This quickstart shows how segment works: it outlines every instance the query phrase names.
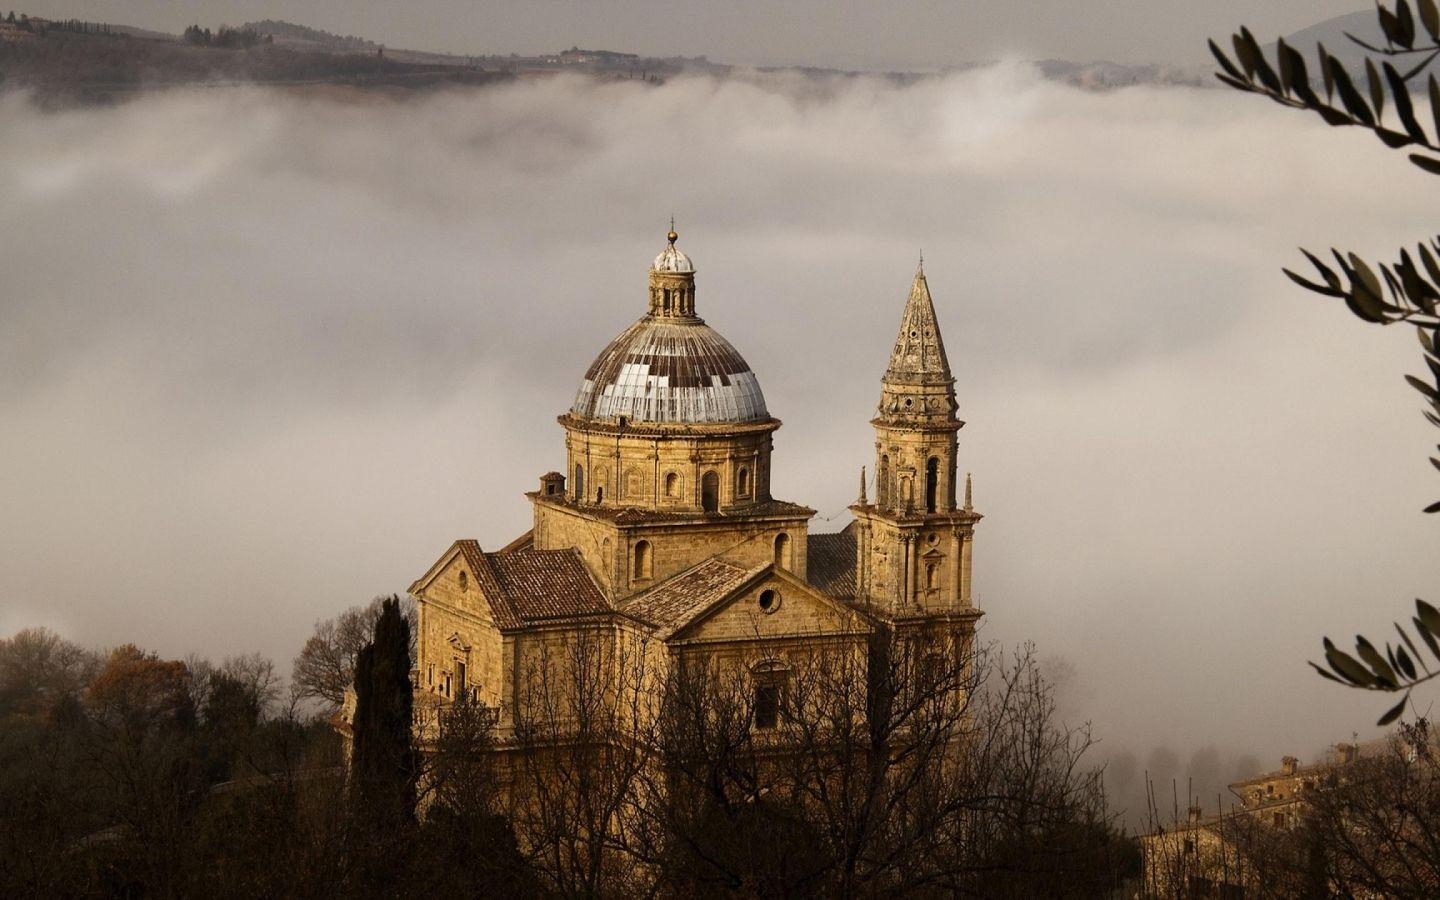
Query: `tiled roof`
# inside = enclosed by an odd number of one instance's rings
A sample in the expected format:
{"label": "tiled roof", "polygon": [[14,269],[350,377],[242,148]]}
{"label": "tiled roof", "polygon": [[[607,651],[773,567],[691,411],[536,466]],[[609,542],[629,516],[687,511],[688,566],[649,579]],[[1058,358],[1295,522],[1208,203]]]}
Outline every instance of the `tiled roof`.
{"label": "tiled roof", "polygon": [[710,558],[650,589],[622,602],[622,612],[656,626],[672,626],[684,622],[739,586],[756,572],[716,558]]}
{"label": "tiled roof", "polygon": [[840,532],[829,534],[812,534],[808,536],[807,574],[809,583],[829,596],[844,599],[852,599],[856,592],[855,577],[856,561],[855,526],[853,522]]}
{"label": "tiled roof", "polygon": [[576,504],[569,495],[548,497],[532,492],[525,496],[545,502],[582,510],[587,514],[623,525],[693,521],[708,519],[722,521],[732,518],[783,517],[810,518],[816,511],[802,505],[780,500],[770,500],[713,513],[704,513],[692,511],[662,511],[589,504]]}
{"label": "tiled roof", "polygon": [[475,540],[459,541],[463,554],[482,592],[491,602],[498,625],[506,630],[541,621],[600,615],[610,612],[610,607],[576,551],[522,549],[509,552],[483,553]]}

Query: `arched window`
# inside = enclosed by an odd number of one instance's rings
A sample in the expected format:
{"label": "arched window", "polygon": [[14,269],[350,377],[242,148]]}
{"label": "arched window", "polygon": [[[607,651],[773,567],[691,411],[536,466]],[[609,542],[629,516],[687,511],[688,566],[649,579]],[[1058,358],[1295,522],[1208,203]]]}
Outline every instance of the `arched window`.
{"label": "arched window", "polygon": [[926,564],[925,578],[926,588],[932,590],[937,589],[939,585],[939,568],[937,564],[933,563]]}
{"label": "arched window", "polygon": [[927,463],[926,470],[926,511],[932,513],[936,512],[937,506],[937,499],[939,467],[939,460],[935,457],[930,457]]}
{"label": "arched window", "polygon": [[633,578],[637,579],[648,579],[652,577],[653,567],[653,553],[649,541],[641,540],[634,545]]}
{"label": "arched window", "polygon": [[788,569],[792,568],[791,549],[791,540],[788,534],[782,532],[774,539],[774,562],[777,567]]}
{"label": "arched window", "polygon": [[737,473],[737,495],[743,497],[748,497],[750,493],[750,474],[747,467],[741,467]]}
{"label": "arched window", "polygon": [[752,669],[753,698],[752,721],[754,728],[767,730],[777,728],[784,714],[789,673],[782,664],[775,661],[767,661],[756,665]]}
{"label": "arched window", "polygon": [[672,499],[677,498],[679,494],[679,477],[675,472],[670,472],[665,475],[664,484],[664,492],[666,497]]}
{"label": "arched window", "polygon": [[702,509],[706,512],[718,512],[719,502],[719,477],[714,471],[707,471],[702,478]]}
{"label": "arched window", "polygon": [[595,501],[597,505],[603,503],[604,489],[603,485],[596,488],[596,492]]}
{"label": "arched window", "polygon": [[888,506],[890,501],[890,460],[888,454],[881,456],[879,470],[877,474],[876,485],[877,503],[882,507]]}
{"label": "arched window", "polygon": [[582,465],[577,464],[575,468],[573,496],[578,500],[583,498],[585,494],[584,485],[584,470]]}

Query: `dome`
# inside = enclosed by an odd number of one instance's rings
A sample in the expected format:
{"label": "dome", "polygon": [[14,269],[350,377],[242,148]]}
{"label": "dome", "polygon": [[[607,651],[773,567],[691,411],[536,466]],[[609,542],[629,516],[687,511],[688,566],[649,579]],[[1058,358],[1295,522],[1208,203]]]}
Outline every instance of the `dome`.
{"label": "dome", "polygon": [[[570,412],[577,417],[600,419],[626,418],[633,423],[677,424],[741,423],[767,420],[769,416],[758,380],[748,364],[725,338],[697,318],[679,319],[647,315],[616,337],[589,367]],[[689,259],[674,251],[687,265]]]}
{"label": "dome", "polygon": [[656,272],[683,273],[691,273],[695,271],[691,260],[686,254],[675,247],[673,241],[656,257],[651,269]]}

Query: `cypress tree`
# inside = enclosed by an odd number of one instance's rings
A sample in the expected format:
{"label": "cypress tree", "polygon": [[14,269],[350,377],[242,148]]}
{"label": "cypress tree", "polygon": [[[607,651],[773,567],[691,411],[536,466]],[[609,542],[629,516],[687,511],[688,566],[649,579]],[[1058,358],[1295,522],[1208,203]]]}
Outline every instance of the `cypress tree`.
{"label": "cypress tree", "polygon": [[415,821],[416,785],[419,758],[412,741],[412,687],[409,675],[409,626],[400,610],[397,596],[385,600],[374,630],[374,639],[358,655],[355,673],[356,709],[353,725],[353,750],[351,764],[351,796],[357,829],[383,841],[401,836]]}

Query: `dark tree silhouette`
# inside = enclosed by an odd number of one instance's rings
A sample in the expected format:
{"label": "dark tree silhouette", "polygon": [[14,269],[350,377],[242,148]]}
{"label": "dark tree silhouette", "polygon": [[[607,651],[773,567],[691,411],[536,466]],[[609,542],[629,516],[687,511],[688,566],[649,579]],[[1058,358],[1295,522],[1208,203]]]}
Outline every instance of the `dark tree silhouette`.
{"label": "dark tree silhouette", "polygon": [[374,862],[362,879],[371,883],[383,879],[387,869],[384,850],[407,837],[415,822],[416,786],[419,759],[412,738],[413,693],[409,673],[409,626],[400,610],[398,597],[391,597],[383,603],[371,643],[361,650],[357,660],[355,684],[356,704],[351,771],[352,822],[361,866]]}

